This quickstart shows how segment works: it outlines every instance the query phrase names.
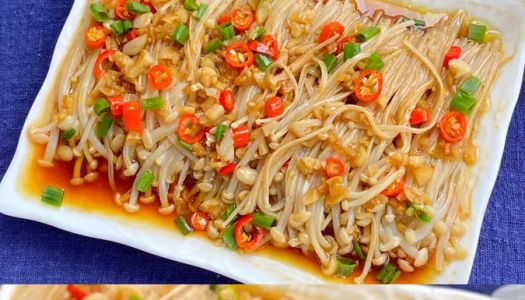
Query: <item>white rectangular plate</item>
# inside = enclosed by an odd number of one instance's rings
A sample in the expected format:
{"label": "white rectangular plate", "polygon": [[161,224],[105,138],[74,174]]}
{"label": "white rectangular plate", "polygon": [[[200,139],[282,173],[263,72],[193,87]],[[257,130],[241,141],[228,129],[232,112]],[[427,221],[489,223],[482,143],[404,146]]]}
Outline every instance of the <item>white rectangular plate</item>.
{"label": "white rectangular plate", "polygon": [[[30,199],[18,190],[17,184],[31,151],[31,145],[27,135],[27,128],[37,121],[59,71],[61,63],[64,59],[71,44],[77,40],[75,33],[85,13],[87,0],[76,0],[59,38],[47,77],[34,103],[25,123],[14,158],[0,186],[0,212],[11,216],[28,219],[44,223],[78,234],[120,243],[163,257],[207,269],[246,283],[318,283],[325,282],[322,278],[299,268],[265,256],[249,255],[242,255],[217,246],[203,239],[195,237],[183,237],[152,226],[146,226],[125,221],[68,207],[58,209],[43,205],[36,199]],[[492,93],[490,110],[482,119],[476,141],[480,149],[480,160],[473,170],[472,182],[474,186],[472,216],[467,225],[468,230],[462,241],[469,251],[469,257],[465,260],[449,264],[445,271],[437,276],[434,283],[445,283],[464,284],[468,282],[477,246],[483,218],[488,201],[497,176],[505,144],[506,135],[514,108],[519,97],[525,60],[525,2],[518,0],[416,0],[414,4],[438,10],[450,10],[462,8],[469,11],[477,18],[487,21],[504,35],[506,46],[506,52],[511,58],[504,67]],[[250,270],[249,274],[244,270]]]}

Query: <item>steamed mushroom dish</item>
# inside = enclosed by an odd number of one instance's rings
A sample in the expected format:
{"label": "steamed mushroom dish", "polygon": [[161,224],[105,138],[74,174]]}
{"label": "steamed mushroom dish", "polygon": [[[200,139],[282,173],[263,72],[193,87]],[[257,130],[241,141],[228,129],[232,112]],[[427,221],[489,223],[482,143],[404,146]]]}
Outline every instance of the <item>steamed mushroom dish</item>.
{"label": "steamed mushroom dish", "polygon": [[[266,245],[296,249],[296,253],[315,258],[322,273],[360,283],[368,279],[387,284],[427,267],[443,270],[448,262],[463,259],[469,255],[460,240],[467,229],[464,222],[470,215],[472,189],[469,172],[479,157],[475,139],[481,117],[489,108],[489,94],[505,58],[503,41],[499,33],[463,10],[444,13],[423,12],[377,1],[307,0],[92,0],[85,5],[86,15],[58,79],[56,92],[51,99],[53,109],[28,132],[33,142],[46,148],[34,164],[50,169],[56,164],[67,163],[71,186],[78,187],[101,181],[110,182],[115,204],[130,214],[140,214],[145,205],[158,207],[158,214],[171,216],[179,231],[186,236],[201,231],[218,244],[238,252],[256,251]],[[68,202],[62,186],[46,186],[42,194],[43,203],[58,206]]]}

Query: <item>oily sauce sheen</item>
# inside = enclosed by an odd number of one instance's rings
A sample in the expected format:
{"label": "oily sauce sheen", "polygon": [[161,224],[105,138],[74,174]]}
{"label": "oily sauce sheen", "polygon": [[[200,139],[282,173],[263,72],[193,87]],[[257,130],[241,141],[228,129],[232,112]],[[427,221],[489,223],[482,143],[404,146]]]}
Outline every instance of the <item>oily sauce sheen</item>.
{"label": "oily sauce sheen", "polygon": [[[38,158],[42,157],[45,149],[41,146],[32,146],[33,150],[27,165],[19,182],[19,189],[31,198],[39,200],[42,192],[46,185],[63,188],[64,192],[63,206],[69,207],[92,213],[97,213],[136,223],[137,222],[162,228],[175,234],[179,234],[174,223],[175,215],[165,216],[158,213],[156,203],[148,205],[141,204],[141,210],[135,214],[128,213],[114,202],[114,194],[108,182],[106,174],[100,174],[97,180],[91,184],[86,182],[80,186],[74,186],[69,183],[73,172],[73,162],[67,163],[56,161],[53,168],[41,168],[37,163]],[[264,246],[255,253],[275,259],[296,266],[305,271],[316,275],[327,281],[339,283],[353,283],[352,278],[340,278],[324,275],[321,270],[320,264],[314,255],[304,256],[300,250],[291,248],[278,248],[271,246]],[[432,265],[419,269],[412,273],[402,273],[395,283],[411,283],[416,284],[432,282],[438,273]],[[131,187],[133,179],[127,180],[116,177],[116,182],[119,192],[123,193]],[[364,282],[370,283],[378,283],[375,278],[379,269],[375,267]],[[362,271],[359,266],[354,273],[357,277]],[[204,238],[206,235],[198,235]]]}

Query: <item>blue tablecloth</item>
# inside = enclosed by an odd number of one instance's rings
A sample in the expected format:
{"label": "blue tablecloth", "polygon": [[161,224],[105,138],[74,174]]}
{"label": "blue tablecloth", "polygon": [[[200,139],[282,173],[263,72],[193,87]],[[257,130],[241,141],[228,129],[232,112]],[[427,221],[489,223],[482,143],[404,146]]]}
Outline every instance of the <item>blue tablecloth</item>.
{"label": "blue tablecloth", "polygon": [[[68,282],[147,283],[189,283],[232,282],[232,280],[207,271],[163,259],[114,243],[81,237],[30,221],[20,220],[0,215],[0,282],[49,283]],[[72,0],[26,0],[22,1],[0,1],[0,138],[3,142],[0,152],[0,177],[1,179],[12,158],[25,117],[47,73],[55,43],[72,4]],[[486,215],[470,282],[476,284],[525,283],[525,190],[525,157],[522,144],[525,140],[525,100],[520,98],[510,130],[501,170]]]}

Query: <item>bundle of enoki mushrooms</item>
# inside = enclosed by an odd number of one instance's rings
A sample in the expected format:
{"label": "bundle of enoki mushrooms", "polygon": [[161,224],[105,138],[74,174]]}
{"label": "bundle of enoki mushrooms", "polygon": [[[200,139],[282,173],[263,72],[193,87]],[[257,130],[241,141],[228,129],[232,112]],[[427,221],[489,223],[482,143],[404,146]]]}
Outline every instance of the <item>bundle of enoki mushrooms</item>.
{"label": "bundle of enoki mushrooms", "polygon": [[[346,276],[349,267],[361,264],[355,282],[363,282],[372,269],[389,266],[391,277],[433,264],[441,271],[447,262],[468,256],[459,240],[467,228],[462,221],[470,214],[469,167],[476,162],[478,150],[473,141],[480,118],[487,109],[490,89],[505,58],[501,37],[480,43],[464,32],[470,21],[469,14],[462,10],[440,18],[431,26],[419,26],[415,19],[387,16],[388,8],[363,15],[352,1],[263,0],[259,1],[201,0],[207,9],[198,17],[185,4],[192,1],[150,0],[148,13],[135,13],[133,25],[136,37],[109,33],[105,38],[105,49],[93,49],[80,42],[74,44],[58,84],[58,91],[44,127],[31,127],[32,141],[46,145],[45,155],[37,162],[43,167],[51,167],[58,161],[73,162],[71,185],[80,185],[99,180],[108,180],[115,193],[115,202],[130,213],[138,213],[142,204],[158,205],[160,214],[173,215],[184,232],[204,229],[213,240],[232,248],[253,250],[267,244],[300,249],[306,255],[315,255],[326,274]],[[226,36],[224,19],[239,6],[253,14],[249,30],[236,28],[234,36]],[[257,41],[261,27],[278,45],[236,52],[231,45]],[[475,98],[465,114],[449,116],[456,96]],[[161,64],[169,69],[163,75],[174,77],[168,85],[158,88],[165,78],[150,83],[152,68]],[[120,99],[125,111],[122,117],[111,100],[111,112],[100,113],[99,98]],[[334,48],[346,35],[358,51],[352,54]],[[120,11],[117,1],[90,2],[102,4],[111,19]],[[345,29],[322,37],[329,23],[337,23]],[[117,178],[130,179],[129,190],[118,190]],[[102,66],[96,63],[107,49],[115,50]],[[473,78],[479,84],[473,89],[461,85]],[[134,109],[139,111],[136,124],[127,119]],[[160,106],[152,110],[150,99],[160,99]],[[462,49],[461,54],[449,58],[452,49]],[[100,127],[109,118],[110,124],[100,135]],[[87,17],[83,30],[95,21]],[[217,49],[209,49],[218,40],[222,40]],[[147,101],[140,106],[131,106],[139,100]],[[179,29],[188,29],[186,40]],[[336,61],[325,59],[330,52]],[[73,136],[62,138],[68,130]],[[100,67],[104,74],[95,77]],[[425,113],[414,116],[416,109]]]}

